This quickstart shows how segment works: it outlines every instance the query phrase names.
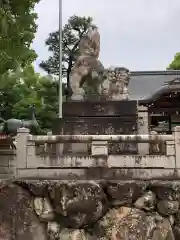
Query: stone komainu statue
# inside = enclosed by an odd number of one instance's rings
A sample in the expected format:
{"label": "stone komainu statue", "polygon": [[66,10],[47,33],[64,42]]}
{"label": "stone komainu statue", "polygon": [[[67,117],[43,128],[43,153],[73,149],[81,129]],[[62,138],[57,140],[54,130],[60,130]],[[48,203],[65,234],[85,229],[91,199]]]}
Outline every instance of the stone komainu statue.
{"label": "stone komainu statue", "polygon": [[83,100],[84,98],[84,94],[83,85],[86,81],[86,84],[93,88],[94,88],[94,92],[100,93],[100,87],[103,80],[104,67],[98,59],[100,50],[100,35],[97,28],[95,27],[91,27],[93,28],[89,28],[87,35],[82,37],[79,47],[80,47],[80,55],[77,59],[73,68],[71,72],[70,79],[70,85],[72,92],[71,100]]}
{"label": "stone komainu statue", "polygon": [[128,88],[130,77],[130,73],[128,69],[121,67],[116,67],[114,68],[110,68],[105,70],[104,73],[104,80],[101,86],[101,95],[107,96],[106,97],[106,99],[111,100],[127,100],[129,97],[128,92]]}

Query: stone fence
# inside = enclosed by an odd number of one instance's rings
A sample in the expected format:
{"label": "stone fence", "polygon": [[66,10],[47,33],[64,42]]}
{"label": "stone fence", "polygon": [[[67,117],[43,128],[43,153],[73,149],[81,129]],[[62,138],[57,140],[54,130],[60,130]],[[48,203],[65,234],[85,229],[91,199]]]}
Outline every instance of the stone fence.
{"label": "stone fence", "polygon": [[[120,179],[180,179],[180,127],[175,127],[172,135],[160,135],[156,134],[142,135],[57,135],[35,136],[29,134],[29,130],[24,128],[19,129],[16,139],[16,150],[5,150],[0,149],[0,178],[30,179],[83,180]],[[111,143],[137,143],[139,152],[135,155],[113,155],[108,152],[108,144]],[[89,144],[89,154],[77,154],[75,144]],[[72,152],[71,154],[63,154],[63,147],[67,144],[71,144]],[[159,152],[159,144],[165,146],[165,152]]]}

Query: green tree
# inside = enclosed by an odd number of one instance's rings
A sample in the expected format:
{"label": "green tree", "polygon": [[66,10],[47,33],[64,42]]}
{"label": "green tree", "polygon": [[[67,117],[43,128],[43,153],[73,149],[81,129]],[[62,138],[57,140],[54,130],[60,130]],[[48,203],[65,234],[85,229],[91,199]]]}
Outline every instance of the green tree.
{"label": "green tree", "polygon": [[[63,57],[62,55],[63,65],[63,76],[66,80],[68,88],[69,86],[69,78],[71,70],[74,64],[76,58],[79,53],[79,43],[82,36],[87,33],[88,28],[93,25],[92,22],[93,21],[91,17],[85,17],[73,16],[69,18],[68,23],[64,25],[62,34],[63,38],[62,45],[62,51]],[[41,69],[42,68],[49,74],[59,75],[59,31],[55,31],[57,32],[50,33],[48,38],[45,43],[48,47],[49,51],[53,53],[52,54],[47,61],[43,61],[40,65]]]}
{"label": "green tree", "polygon": [[[6,119],[12,118],[25,119],[31,119],[29,105],[35,105],[36,111],[36,117],[38,122],[40,126],[39,133],[45,133],[53,128],[52,127],[54,120],[57,116],[58,110],[58,96],[59,82],[57,79],[50,76],[42,76],[38,73],[35,72],[33,66],[29,65],[22,70],[18,70],[13,72],[8,72],[1,77],[0,86],[0,116]],[[63,84],[63,92],[65,89],[65,84]]]}
{"label": "green tree", "polygon": [[27,117],[28,109],[28,105],[32,104],[36,101],[37,97],[36,96],[37,94],[35,90],[38,81],[40,76],[33,71],[33,67],[30,65],[31,66],[26,66],[23,70],[19,70],[11,72],[6,72],[5,74],[1,75],[0,88],[1,115],[4,119],[13,118],[11,117],[19,118],[23,118]]}
{"label": "green tree", "polygon": [[37,27],[35,21],[38,15],[34,11],[35,4],[41,0],[1,0],[0,3],[0,74],[4,73],[8,70],[13,70],[19,67],[23,67],[27,64],[29,64],[34,61],[37,56],[34,50],[32,50],[30,46],[34,38],[36,31]]}
{"label": "green tree", "polygon": [[180,52],[176,53],[173,60],[170,64],[167,69],[170,70],[180,70]]}
{"label": "green tree", "polygon": [[[37,96],[41,103],[41,107],[38,109],[37,110],[37,117],[41,125],[41,129],[43,129],[43,132],[48,132],[46,131],[52,130],[52,128],[54,121],[57,117],[58,113],[58,107],[59,101],[58,97],[59,91],[59,81],[53,79],[53,78],[49,76],[40,79],[39,84],[37,88]],[[63,84],[63,93],[65,89],[65,84]],[[64,99],[65,101],[65,96]]]}

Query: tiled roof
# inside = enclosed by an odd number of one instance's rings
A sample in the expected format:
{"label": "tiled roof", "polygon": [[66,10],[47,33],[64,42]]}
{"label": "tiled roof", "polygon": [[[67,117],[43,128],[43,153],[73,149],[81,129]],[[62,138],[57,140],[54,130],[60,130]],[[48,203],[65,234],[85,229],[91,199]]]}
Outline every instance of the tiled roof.
{"label": "tiled roof", "polygon": [[130,100],[138,100],[149,97],[149,96],[153,94],[159,90],[163,87],[164,83],[172,80],[178,76],[180,76],[180,70],[178,71],[174,70],[168,70],[166,71],[137,71],[131,72],[131,77],[130,82],[128,87],[130,98]]}

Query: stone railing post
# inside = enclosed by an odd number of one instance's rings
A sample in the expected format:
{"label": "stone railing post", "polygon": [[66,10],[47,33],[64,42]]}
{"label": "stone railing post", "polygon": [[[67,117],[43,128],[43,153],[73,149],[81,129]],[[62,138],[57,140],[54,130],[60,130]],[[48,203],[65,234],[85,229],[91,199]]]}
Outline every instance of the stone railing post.
{"label": "stone railing post", "polygon": [[[56,145],[55,144],[51,144],[45,143],[45,152],[47,152],[51,153],[52,152],[52,148]],[[52,136],[52,131],[48,131],[50,132],[47,132],[47,136]],[[56,153],[56,149],[54,147],[54,149]]]}
{"label": "stone railing post", "polygon": [[175,158],[176,168],[180,168],[180,126],[177,126],[173,128],[173,132],[175,145]]}
{"label": "stone railing post", "polygon": [[[157,142],[149,144],[149,153],[152,154],[156,154],[160,152],[160,146],[159,142]],[[150,134],[153,135],[157,135],[159,134],[155,131],[150,131]]]}
{"label": "stone railing post", "polygon": [[[56,144],[51,144],[51,148],[53,153],[59,154],[62,155],[64,150],[64,143],[54,143]],[[52,136],[52,132],[48,132],[47,134],[48,136]]]}
{"label": "stone railing post", "polygon": [[108,142],[106,141],[92,141],[91,150],[92,157],[93,156],[108,156]]}
{"label": "stone railing post", "polygon": [[[51,153],[54,154],[56,153],[61,154],[63,153],[63,144],[61,143],[55,143],[53,144],[45,143],[45,152],[51,154]],[[48,131],[50,132],[47,132],[47,136],[52,136],[52,131]]]}
{"label": "stone railing post", "polygon": [[104,167],[107,166],[108,150],[108,142],[106,141],[92,141],[91,146],[91,152],[92,158],[93,156],[96,160],[96,166],[100,167]]}
{"label": "stone railing post", "polygon": [[29,134],[29,129],[25,128],[19,128],[17,133],[16,140],[17,144],[16,145],[16,163],[15,170],[16,168],[15,175],[17,175],[17,170],[21,168],[26,168],[27,164],[27,138]]}
{"label": "stone railing post", "polygon": [[27,144],[27,168],[34,168],[34,166],[37,166],[36,151],[36,145],[34,141],[28,141]]}
{"label": "stone railing post", "polygon": [[[138,132],[137,134],[141,135],[145,134],[149,134],[149,123],[148,118],[149,120],[148,113],[148,108],[143,106],[138,106],[138,119],[137,126]],[[149,153],[149,143],[138,143],[138,154],[141,155],[148,155]]]}
{"label": "stone railing post", "polygon": [[175,156],[175,141],[166,141],[166,155],[169,156]]}

